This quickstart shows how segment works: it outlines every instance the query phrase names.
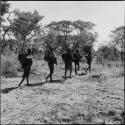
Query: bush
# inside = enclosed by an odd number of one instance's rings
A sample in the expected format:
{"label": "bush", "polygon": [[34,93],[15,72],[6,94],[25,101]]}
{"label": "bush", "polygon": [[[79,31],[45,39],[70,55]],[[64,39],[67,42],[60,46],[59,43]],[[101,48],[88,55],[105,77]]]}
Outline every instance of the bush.
{"label": "bush", "polygon": [[17,68],[18,69],[20,64],[19,63],[17,57],[17,55],[11,52],[10,54],[5,55],[1,55],[1,71],[2,75],[6,75],[5,76],[9,73],[15,74],[16,76],[17,72]]}
{"label": "bush", "polygon": [[42,53],[38,53],[33,55],[35,60],[43,60],[44,56]]}

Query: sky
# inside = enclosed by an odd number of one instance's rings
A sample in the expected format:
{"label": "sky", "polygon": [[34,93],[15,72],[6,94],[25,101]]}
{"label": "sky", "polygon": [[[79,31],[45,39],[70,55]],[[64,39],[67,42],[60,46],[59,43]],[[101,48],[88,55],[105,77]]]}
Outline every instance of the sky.
{"label": "sky", "polygon": [[45,16],[44,17],[41,21],[42,24],[45,25],[53,21],[69,20],[72,21],[80,20],[85,21],[89,21],[97,25],[95,27],[94,29],[97,33],[98,31],[98,42],[95,46],[95,50],[102,42],[106,41],[110,41],[110,39],[109,35],[111,31],[112,30],[117,27],[124,25],[124,21],[125,5],[125,1],[9,1],[10,5],[10,11],[15,9],[17,8],[21,10],[22,11],[29,11],[34,12],[32,11],[37,10],[41,16]]}

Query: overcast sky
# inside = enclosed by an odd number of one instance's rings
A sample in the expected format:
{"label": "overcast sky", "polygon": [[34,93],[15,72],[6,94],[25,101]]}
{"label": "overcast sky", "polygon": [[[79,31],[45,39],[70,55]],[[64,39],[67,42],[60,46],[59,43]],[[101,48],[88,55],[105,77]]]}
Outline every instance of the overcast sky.
{"label": "overcast sky", "polygon": [[36,10],[38,11],[40,15],[45,16],[42,21],[41,21],[43,25],[50,23],[52,21],[69,20],[73,21],[78,20],[89,21],[94,23],[95,24],[96,24],[95,30],[98,32],[99,36],[98,40],[99,42],[108,41],[110,32],[112,30],[116,27],[123,25],[124,25],[125,1],[9,1],[10,4],[11,2],[10,10],[13,10],[17,8],[24,11],[32,11]]}

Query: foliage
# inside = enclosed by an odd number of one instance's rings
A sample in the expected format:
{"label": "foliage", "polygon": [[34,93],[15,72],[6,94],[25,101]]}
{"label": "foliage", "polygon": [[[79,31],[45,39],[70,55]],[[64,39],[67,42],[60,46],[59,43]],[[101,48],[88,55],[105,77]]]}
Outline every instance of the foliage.
{"label": "foliage", "polygon": [[125,36],[125,26],[120,26],[111,31],[111,33],[110,37],[112,38],[111,42],[117,47],[118,47],[123,50],[124,50],[124,46]]}
{"label": "foliage", "polygon": [[17,59],[17,57],[14,53],[10,52],[9,53],[5,55],[1,55],[1,73],[5,75],[8,73],[15,73],[16,74],[17,73],[17,69],[18,69],[20,64],[19,63]]}
{"label": "foliage", "polygon": [[115,47],[119,48],[121,52],[121,57],[122,65],[124,65],[124,58],[125,50],[124,52],[125,46],[125,42],[124,44],[125,38],[125,26],[120,26],[111,31],[111,35],[109,36],[113,39],[111,41]]}
{"label": "foliage", "polygon": [[68,46],[68,42],[67,44],[71,31],[72,33],[73,27],[72,26],[72,22],[71,21],[64,20],[57,22],[52,22],[46,26],[50,28],[50,30],[54,31],[56,35],[57,39],[55,40],[57,40],[56,44],[58,44],[59,42],[59,44],[62,48],[63,49]]}
{"label": "foliage", "polygon": [[52,22],[46,26],[48,27],[48,28],[53,31],[56,35],[55,34],[56,40],[56,45],[57,43],[60,48],[61,46],[62,51],[68,48],[69,47],[74,49],[78,48],[83,51],[84,49],[84,47],[86,43],[90,45],[91,46],[93,46],[93,44],[96,40],[97,36],[97,34],[93,29],[93,27],[96,25],[90,22],[85,22],[80,20],[72,22],[73,21],[61,20],[63,21],[56,22]]}
{"label": "foliage", "polygon": [[[84,31],[78,35],[77,43],[79,47],[80,50],[83,51],[84,51],[85,46],[91,46],[91,49],[93,49],[93,43],[96,42],[97,37],[97,33],[95,32],[96,33],[88,32],[84,32]],[[85,53],[86,53],[86,52],[85,51]]]}
{"label": "foliage", "polygon": [[11,4],[7,3],[7,1],[2,1],[0,2],[1,6],[0,5],[1,12],[1,16],[3,16],[7,13],[8,13],[10,5]]}
{"label": "foliage", "polygon": [[[5,35],[7,35],[9,33],[15,37],[17,46],[21,48],[25,48],[26,44],[31,42],[31,38],[34,43],[36,44],[43,45],[43,48],[53,48],[54,51],[55,49],[57,53],[61,53],[64,50],[70,47],[71,48],[80,48],[81,50],[85,50],[82,48],[86,43],[92,46],[93,42],[96,41],[97,35],[92,28],[96,25],[90,22],[86,22],[79,20],[73,22],[68,20],[63,20],[56,22],[52,22],[46,26],[42,29],[40,25],[39,24],[40,20],[43,19],[43,16],[40,16],[38,12],[36,10],[32,13],[30,12],[26,12],[22,11],[22,12],[18,9],[15,10],[9,14],[8,19],[9,23],[10,21],[10,26],[7,26],[3,27],[3,31],[5,31],[3,36],[4,46],[8,45],[6,38],[5,40]],[[11,13],[15,14],[14,15],[14,18],[10,20],[9,18]],[[10,44],[10,48],[12,48],[11,45],[13,44]]]}
{"label": "foliage", "polygon": [[56,34],[50,30],[46,36],[44,38],[44,43],[45,43],[48,48],[49,46],[54,48],[56,44]]}
{"label": "foliage", "polygon": [[[5,26],[3,25],[3,22],[5,22],[4,15],[9,12],[10,4],[7,1],[0,1],[0,11],[1,13],[0,14],[1,16],[0,16],[0,20],[1,20],[1,38],[0,38],[0,42],[1,42],[1,50],[0,51],[3,51],[3,48],[6,46],[5,36],[8,31],[10,28],[7,27],[7,28],[5,29]],[[4,33],[3,33],[4,32]],[[3,34],[2,33],[3,33]]]}
{"label": "foliage", "polygon": [[11,30],[13,32],[15,37],[18,41],[22,41],[22,44],[21,42],[18,44],[21,44],[23,48],[25,46],[26,42],[27,41],[35,36],[36,36],[36,35],[40,29],[40,25],[38,24],[41,19],[43,19],[43,16],[40,16],[38,12],[36,10],[32,13],[30,12],[26,12],[22,11],[22,12],[19,10],[17,9],[14,11],[13,12],[15,16],[15,18],[13,18],[13,26]]}
{"label": "foliage", "polygon": [[86,22],[79,20],[76,21],[74,21],[73,24],[75,28],[76,29],[80,32],[85,31],[93,30],[93,27],[96,25],[91,22]]}
{"label": "foliage", "polygon": [[96,33],[93,29],[95,25],[96,24],[94,24],[91,22],[86,22],[79,20],[78,21],[74,21],[73,24],[77,32],[77,36],[76,41],[78,47],[82,50],[84,50],[84,46],[87,44],[91,46],[92,47],[94,42],[95,42],[98,35],[97,36],[97,31]]}
{"label": "foliage", "polygon": [[118,60],[120,56],[120,53],[118,49],[113,46],[107,46],[109,45],[100,47],[96,53],[97,57],[101,57],[108,60],[113,60],[111,61],[115,60]]}

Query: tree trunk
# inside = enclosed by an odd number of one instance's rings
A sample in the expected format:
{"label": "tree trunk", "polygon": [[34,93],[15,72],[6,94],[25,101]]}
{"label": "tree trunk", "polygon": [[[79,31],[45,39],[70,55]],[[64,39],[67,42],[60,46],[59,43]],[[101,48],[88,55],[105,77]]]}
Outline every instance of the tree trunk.
{"label": "tree trunk", "polygon": [[21,50],[24,51],[25,49],[26,44],[25,41],[26,36],[25,38],[24,36],[22,46]]}

